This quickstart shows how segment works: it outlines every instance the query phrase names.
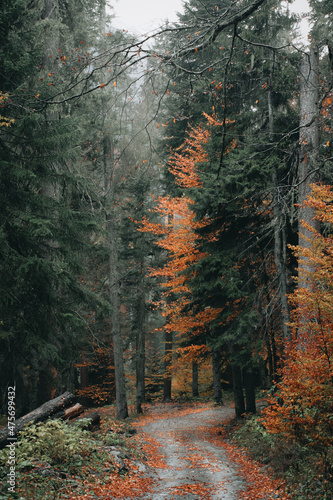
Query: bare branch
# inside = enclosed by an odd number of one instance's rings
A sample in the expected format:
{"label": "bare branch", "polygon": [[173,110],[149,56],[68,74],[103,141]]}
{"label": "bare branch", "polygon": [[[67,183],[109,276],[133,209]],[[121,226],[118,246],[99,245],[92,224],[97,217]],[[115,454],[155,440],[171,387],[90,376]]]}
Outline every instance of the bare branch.
{"label": "bare branch", "polygon": [[219,34],[227,28],[232,26],[236,26],[242,21],[246,19],[258,9],[266,0],[256,0],[256,1],[247,6],[241,7],[236,13],[225,19],[227,11],[220,15],[213,24],[211,28],[209,29],[210,33],[204,41],[200,44],[194,46],[188,47],[180,50],[176,53],[172,55],[159,55],[159,57],[162,57],[164,61],[172,61],[175,57],[180,58],[201,51],[207,47],[216,40]]}

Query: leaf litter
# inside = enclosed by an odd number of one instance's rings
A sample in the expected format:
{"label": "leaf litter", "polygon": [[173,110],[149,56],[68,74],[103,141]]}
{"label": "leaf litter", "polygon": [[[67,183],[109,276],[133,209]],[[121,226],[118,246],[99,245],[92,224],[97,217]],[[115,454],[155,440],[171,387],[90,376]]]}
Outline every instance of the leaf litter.
{"label": "leaf litter", "polygon": [[[228,439],[226,428],[233,417],[234,411],[231,406],[215,407],[208,403],[192,404],[159,403],[144,407],[145,413],[131,423],[139,431],[130,439],[144,457],[144,471],[132,461],[125,475],[113,472],[93,483],[87,481],[85,485],[85,494],[73,494],[71,498],[81,500],[91,500],[95,499],[108,500],[116,499],[133,500],[216,500],[286,500],[290,499],[284,492],[284,483],[271,477],[269,471],[250,459],[245,450],[239,448]],[[123,424],[114,422],[114,428]]]}

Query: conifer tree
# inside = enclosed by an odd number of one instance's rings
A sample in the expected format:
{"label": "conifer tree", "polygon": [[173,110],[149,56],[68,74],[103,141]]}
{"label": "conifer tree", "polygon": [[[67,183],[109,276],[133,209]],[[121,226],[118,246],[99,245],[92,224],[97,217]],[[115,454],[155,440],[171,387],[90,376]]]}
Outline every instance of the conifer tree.
{"label": "conifer tree", "polygon": [[[240,356],[244,346],[254,342],[259,352],[264,337],[272,354],[275,339],[265,329],[261,316],[265,312],[256,306],[267,285],[267,275],[272,280],[268,286],[271,291],[275,286],[274,271],[267,274],[266,261],[275,267],[270,257],[274,254],[280,300],[269,313],[276,322],[277,316],[273,311],[281,310],[278,331],[284,330],[284,336],[288,335],[285,325],[289,316],[286,303],[287,283],[287,242],[292,236],[288,205],[291,201],[295,159],[291,147],[298,134],[287,137],[287,132],[297,128],[297,116],[290,105],[296,80],[295,57],[287,49],[292,17],[276,2],[273,7],[264,5],[242,23],[230,25],[205,44],[205,32],[226,13],[230,14],[235,5],[228,10],[225,4],[207,5],[203,2],[190,2],[183,18],[184,33],[190,37],[191,51],[180,51],[174,90],[170,91],[171,113],[173,102],[184,105],[184,122],[197,123],[203,120],[202,110],[208,114],[212,130],[212,138],[208,149],[210,162],[208,170],[204,168],[201,177],[205,187],[195,195],[195,208],[198,218],[208,214],[212,224],[208,229],[217,234],[217,244],[204,242],[203,249],[209,257],[199,262],[192,285],[193,300],[192,307],[207,307],[213,299],[215,305],[224,306],[223,322],[211,330],[211,343],[229,352],[235,371],[235,380],[243,379],[237,372],[247,370],[250,379],[251,372],[258,370],[258,358],[251,355]],[[176,115],[170,113],[168,135],[171,146],[178,145],[181,124]],[[218,277],[230,274],[232,268],[232,282],[225,277],[221,284]],[[248,398],[248,405],[253,412],[254,405]],[[247,389],[253,400],[253,387]],[[252,277],[250,270],[258,267]],[[245,404],[240,402],[240,414]],[[291,185],[285,187],[286,178]],[[276,358],[270,367],[276,366]],[[272,210],[271,217],[267,208]]]}
{"label": "conifer tree", "polygon": [[[1,55],[0,88],[10,96],[2,113],[14,120],[11,127],[1,127],[1,189],[3,193],[1,215],[2,291],[1,298],[2,388],[17,382],[18,413],[31,409],[65,388],[73,388],[75,380],[74,362],[79,348],[82,325],[78,307],[96,301],[80,280],[82,265],[92,248],[89,231],[98,231],[97,211],[93,218],[89,206],[89,189],[83,177],[77,173],[76,167],[80,162],[79,147],[82,136],[74,112],[60,107],[50,109],[44,105],[54,90],[72,77],[72,67],[69,72],[57,54],[47,53],[50,41],[46,39],[53,27],[57,33],[60,21],[58,7],[54,12],[57,16],[47,17],[48,3],[43,14],[33,4],[23,1],[9,2],[1,13],[1,24],[6,44]],[[53,66],[57,71],[51,71],[46,59],[55,59]],[[51,40],[61,46],[62,39],[57,36]]]}

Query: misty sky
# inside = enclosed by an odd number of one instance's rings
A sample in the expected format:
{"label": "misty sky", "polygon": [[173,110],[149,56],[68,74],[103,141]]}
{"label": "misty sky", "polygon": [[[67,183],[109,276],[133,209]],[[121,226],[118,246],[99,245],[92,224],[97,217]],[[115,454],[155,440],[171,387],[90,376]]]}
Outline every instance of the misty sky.
{"label": "misty sky", "polygon": [[[172,22],[177,20],[177,12],[183,12],[183,0],[112,0],[113,12],[116,16],[112,23],[118,28],[125,29],[138,34],[147,32],[163,24],[167,19]],[[294,6],[292,10],[299,12],[306,11],[308,8],[307,0],[294,0]],[[303,27],[303,31],[307,29]]]}
{"label": "misty sky", "polygon": [[176,12],[182,12],[183,8],[183,0],[116,0],[112,3],[113,7],[113,12],[117,17],[112,21],[117,27],[141,33],[151,30],[163,24],[167,19],[172,22],[177,20]]}

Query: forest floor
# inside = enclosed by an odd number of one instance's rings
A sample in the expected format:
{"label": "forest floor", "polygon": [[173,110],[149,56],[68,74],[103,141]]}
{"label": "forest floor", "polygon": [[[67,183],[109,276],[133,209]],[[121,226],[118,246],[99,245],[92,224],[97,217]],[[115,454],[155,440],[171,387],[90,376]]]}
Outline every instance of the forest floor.
{"label": "forest floor", "polygon": [[235,410],[230,406],[213,406],[209,404],[186,404],[160,403],[150,407],[148,414],[139,418],[133,424],[139,431],[135,439],[140,442],[146,456],[150,471],[147,477],[152,478],[151,489],[143,498],[153,500],[196,499],[227,500],[286,499],[280,484],[271,478],[268,470],[251,460],[245,451],[235,447],[228,439],[228,432]]}
{"label": "forest floor", "polygon": [[251,460],[246,451],[235,446],[229,438],[234,412],[232,406],[214,406],[210,403],[186,403],[180,404],[171,402],[145,405],[144,414],[132,420],[131,425],[138,431],[131,439],[133,445],[143,453],[144,458],[139,464],[129,463],[129,473],[123,477],[113,478],[113,482],[107,482],[102,490],[95,489],[95,496],[79,496],[80,500],[94,498],[111,499],[115,498],[128,499],[163,500],[218,500],[265,500],[274,499],[287,500],[288,496],[284,493],[282,483],[274,479],[268,468]]}
{"label": "forest floor", "polygon": [[[277,500],[287,500],[282,481],[277,480],[268,466],[253,461],[244,449],[238,448],[231,438],[236,424],[232,405],[215,406],[211,403],[196,402],[144,404],[144,415],[131,417],[125,421],[115,420],[115,407],[98,408],[101,418],[101,428],[92,433],[90,438],[83,438],[83,446],[87,439],[87,450],[72,459],[79,460],[75,465],[60,461],[54,466],[44,459],[34,459],[17,475],[17,494],[8,496],[0,494],[0,498],[46,500],[111,500],[115,499],[130,500]],[[74,429],[72,436],[76,436]]]}

